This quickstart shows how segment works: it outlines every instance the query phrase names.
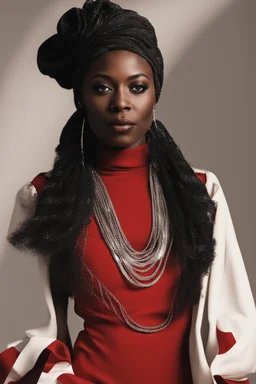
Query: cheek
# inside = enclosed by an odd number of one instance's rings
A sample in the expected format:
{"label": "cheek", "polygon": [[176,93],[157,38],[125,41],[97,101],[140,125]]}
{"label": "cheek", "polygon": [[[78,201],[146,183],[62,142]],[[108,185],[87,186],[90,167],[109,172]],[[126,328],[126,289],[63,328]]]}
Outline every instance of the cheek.
{"label": "cheek", "polygon": [[134,108],[137,112],[141,120],[148,121],[151,119],[152,119],[153,110],[155,103],[155,96],[153,92],[152,91],[146,95],[145,93],[145,97],[141,97],[141,99],[138,98],[138,102],[135,104]]}
{"label": "cheek", "polygon": [[103,113],[106,108],[106,101],[103,100],[103,98],[96,98],[92,97],[87,100],[85,100],[85,103],[86,109],[91,116],[93,116],[97,117]]}
{"label": "cheek", "polygon": [[[91,127],[98,127],[100,122],[102,122],[104,114],[104,106],[98,101],[96,102],[95,100],[91,99],[84,103],[86,109],[86,113],[88,122]],[[95,130],[95,129],[96,128],[92,129]]]}
{"label": "cheek", "polygon": [[152,119],[154,105],[152,104],[150,104],[143,107],[139,112],[138,110],[139,120],[143,123],[149,123]]}
{"label": "cheek", "polygon": [[153,105],[150,105],[150,108],[149,106],[145,112],[145,115],[147,119],[151,119],[152,117],[153,109]]}

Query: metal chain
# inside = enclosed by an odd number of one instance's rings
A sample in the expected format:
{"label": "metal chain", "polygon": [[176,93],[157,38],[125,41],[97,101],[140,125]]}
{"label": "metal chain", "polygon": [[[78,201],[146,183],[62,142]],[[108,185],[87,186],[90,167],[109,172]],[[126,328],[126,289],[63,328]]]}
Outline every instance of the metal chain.
{"label": "metal chain", "polygon": [[[167,252],[168,244],[173,243],[173,235],[170,240],[170,227],[167,207],[160,183],[159,183],[151,164],[150,163],[149,173],[153,220],[151,232],[147,245],[142,251],[138,251],[134,250],[128,241],[121,227],[110,198],[102,180],[95,170],[92,167],[92,171],[95,182],[95,196],[94,213],[103,237],[110,250],[113,257],[124,277],[132,284],[139,287],[149,287],[155,284],[160,278],[164,271],[166,263],[169,257],[169,252]],[[141,276],[136,272],[145,272],[155,267],[158,262],[157,268],[151,275]]]}
{"label": "metal chain", "polygon": [[[86,235],[87,231],[83,230],[82,241],[83,246],[82,247],[80,257],[83,263],[84,271],[88,274],[88,278],[85,278],[85,281],[89,287],[90,293],[98,299],[106,306],[108,310],[115,314],[115,315],[119,320],[127,325],[132,329],[139,332],[144,333],[154,333],[160,331],[164,329],[171,323],[173,316],[173,309],[176,296],[179,285],[181,272],[180,269],[179,259],[177,257],[178,271],[178,277],[171,305],[171,308],[165,320],[161,324],[154,326],[145,326],[138,323],[131,318],[124,307],[120,302],[100,281],[87,266],[84,260],[84,253],[86,242]],[[96,281],[99,288],[99,295],[94,287],[94,281]]]}

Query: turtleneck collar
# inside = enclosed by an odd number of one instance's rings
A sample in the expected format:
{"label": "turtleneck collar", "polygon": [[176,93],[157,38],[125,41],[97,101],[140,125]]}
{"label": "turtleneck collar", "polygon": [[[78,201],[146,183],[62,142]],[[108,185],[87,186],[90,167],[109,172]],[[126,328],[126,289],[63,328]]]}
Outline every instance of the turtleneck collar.
{"label": "turtleneck collar", "polygon": [[97,147],[96,154],[97,164],[95,168],[98,171],[126,171],[133,170],[149,166],[149,148],[147,142],[146,142],[136,147],[123,149],[113,149]]}

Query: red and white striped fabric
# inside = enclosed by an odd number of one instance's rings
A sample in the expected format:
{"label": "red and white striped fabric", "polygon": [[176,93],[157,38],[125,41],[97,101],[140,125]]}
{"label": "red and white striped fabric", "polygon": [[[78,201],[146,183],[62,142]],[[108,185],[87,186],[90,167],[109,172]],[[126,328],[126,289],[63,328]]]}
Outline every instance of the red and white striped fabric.
{"label": "red and white striped fabric", "polygon": [[[193,307],[189,344],[190,363],[194,384],[220,384],[249,383],[248,375],[256,372],[256,308],[250,285],[225,196],[219,181],[214,173],[203,169],[193,168],[200,178],[205,183],[209,196],[218,203],[213,236],[217,239],[216,256],[209,274],[203,277],[201,297],[199,303]],[[6,349],[0,355],[0,384],[9,384],[13,383],[26,384],[90,384],[90,382],[74,375],[69,351],[66,345],[57,339],[57,326],[55,312],[48,279],[48,267],[43,260],[38,259],[40,273],[45,300],[49,313],[48,321],[44,325],[25,332],[26,337],[22,340],[9,344]],[[34,212],[37,195],[37,189],[33,183],[25,183],[18,192],[8,233],[12,232],[19,223]]]}
{"label": "red and white striped fabric", "polygon": [[0,355],[0,365],[1,369],[0,374],[0,383],[12,384],[10,383],[28,384],[41,383],[48,384],[57,382],[63,384],[92,384],[91,382],[80,378],[74,375],[69,350],[65,344],[58,340],[49,341],[51,340],[46,337],[31,337],[30,339],[6,350]]}

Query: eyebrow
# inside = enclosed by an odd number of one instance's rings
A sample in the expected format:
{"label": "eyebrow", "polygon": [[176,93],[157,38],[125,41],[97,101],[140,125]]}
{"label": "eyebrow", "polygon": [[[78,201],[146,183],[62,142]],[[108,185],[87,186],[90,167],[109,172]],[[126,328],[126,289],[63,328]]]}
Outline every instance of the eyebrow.
{"label": "eyebrow", "polygon": [[[138,73],[134,75],[128,77],[127,80],[129,80],[143,76],[149,79],[148,76],[147,76],[143,73]],[[100,77],[105,78],[111,80],[112,80],[111,76],[100,73],[92,77],[92,79],[97,78],[95,77]]]}

